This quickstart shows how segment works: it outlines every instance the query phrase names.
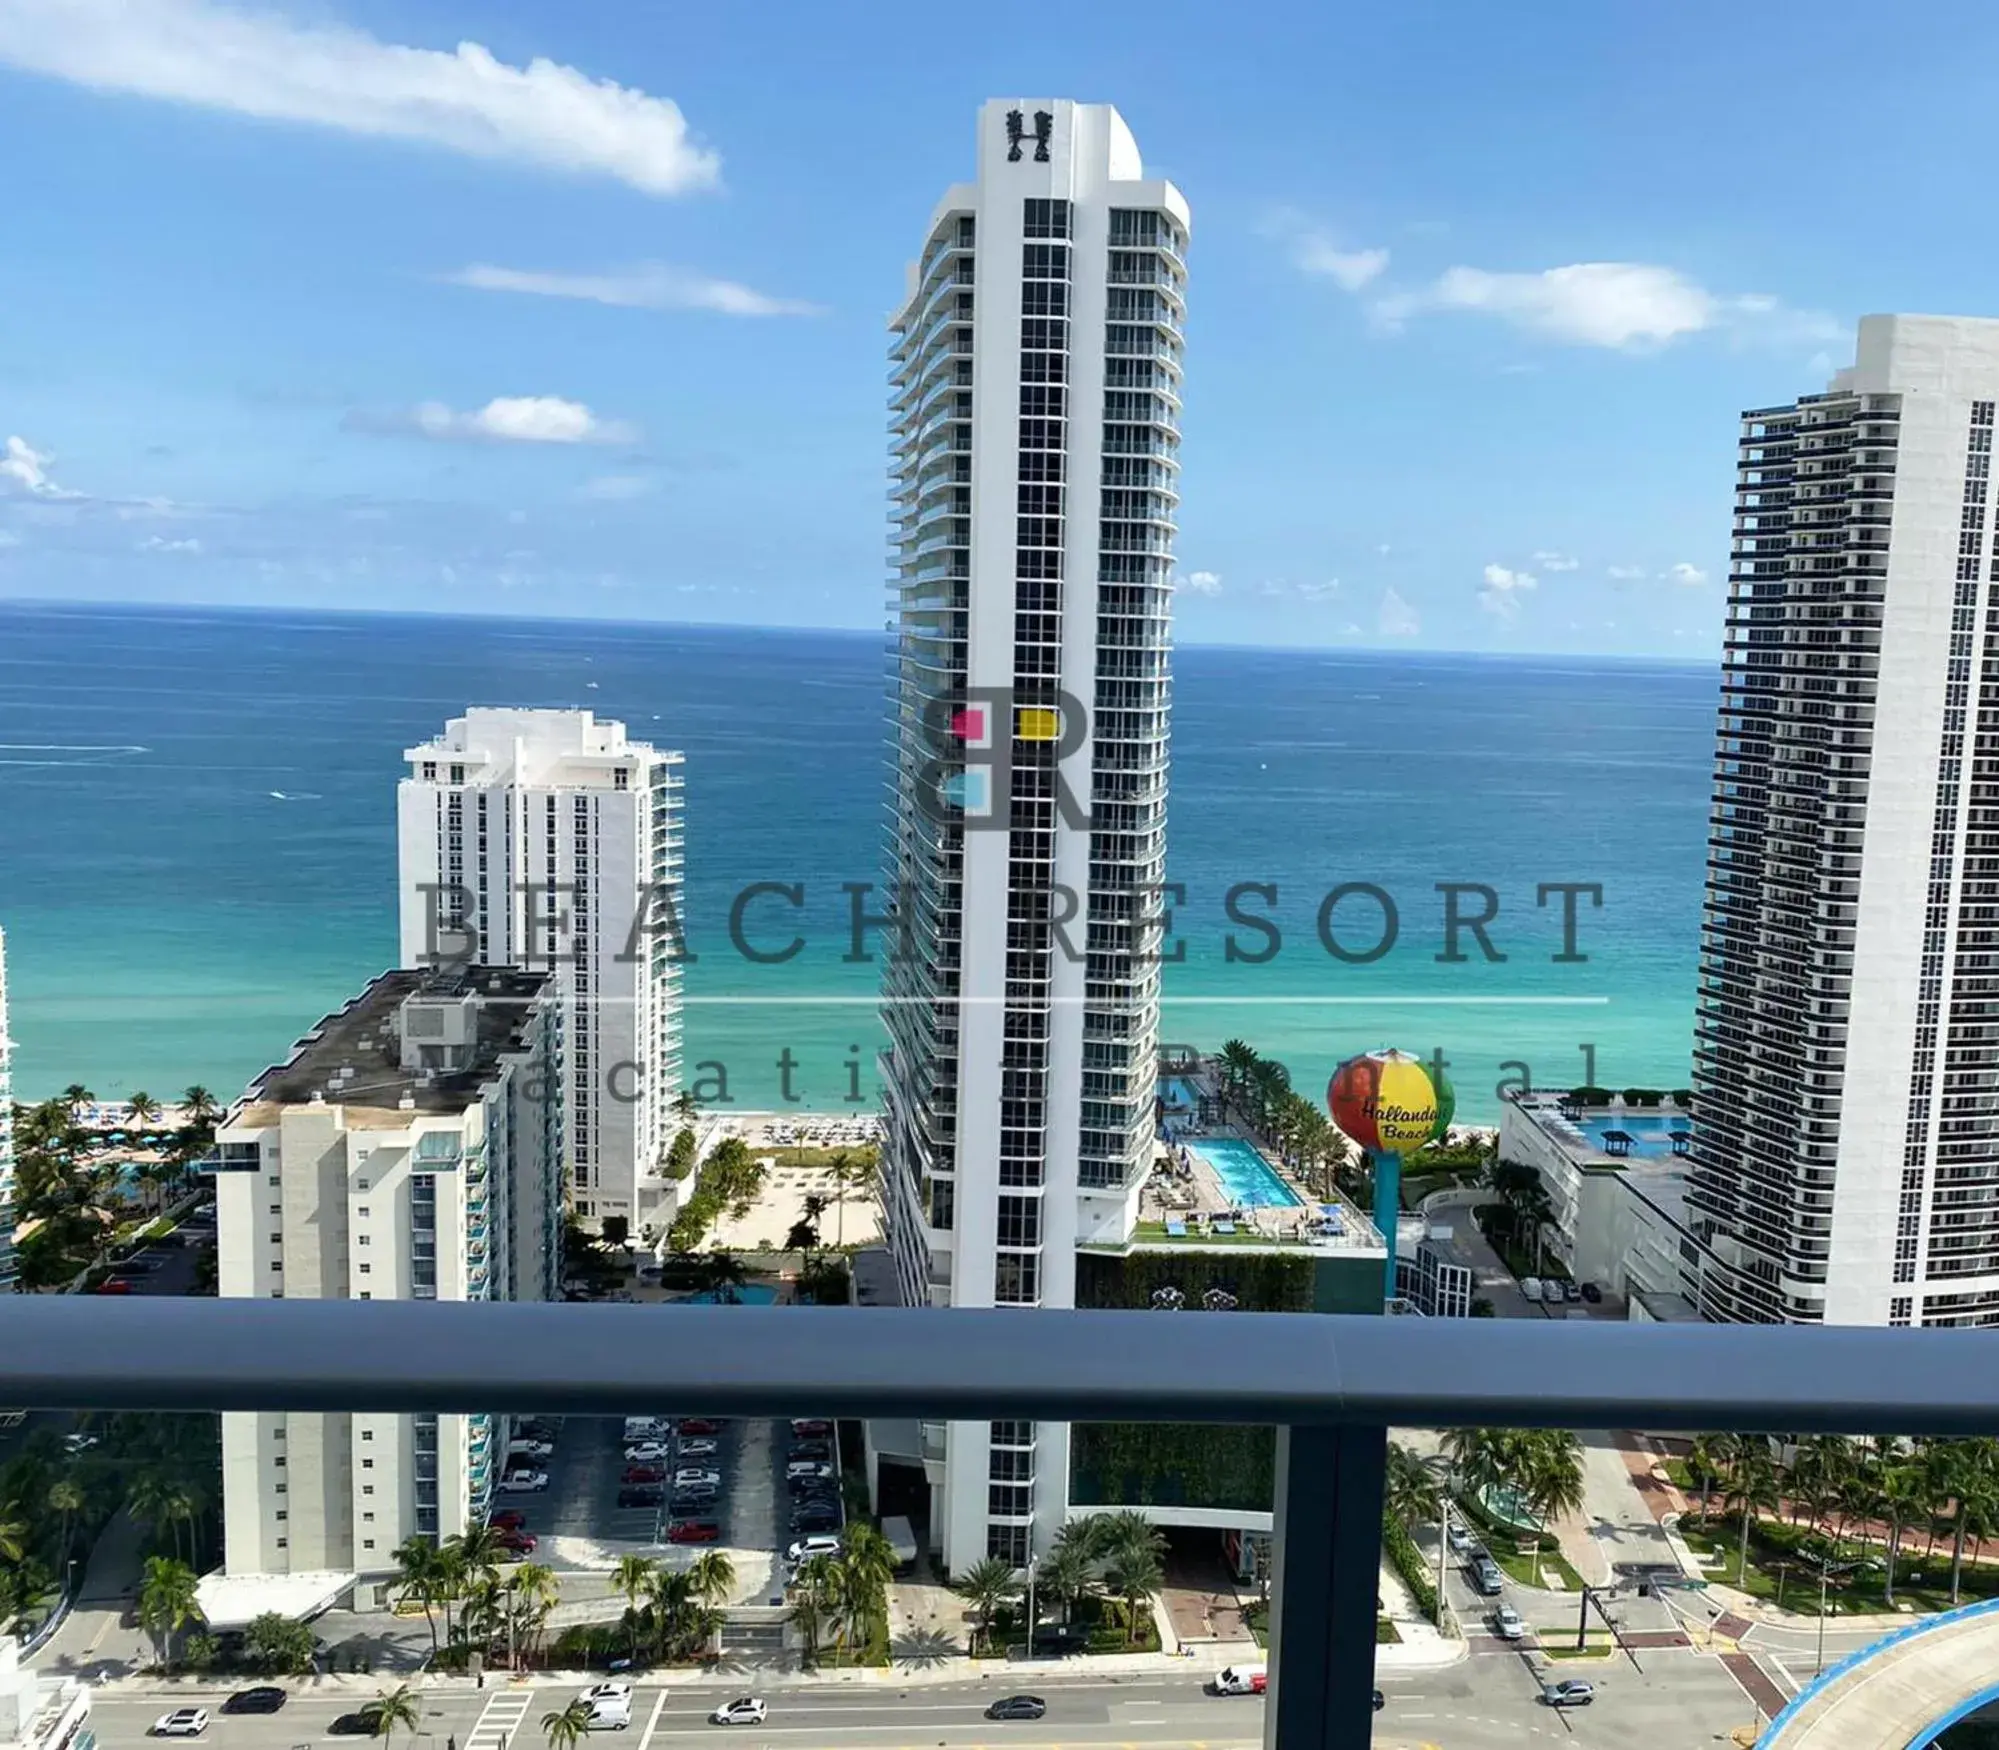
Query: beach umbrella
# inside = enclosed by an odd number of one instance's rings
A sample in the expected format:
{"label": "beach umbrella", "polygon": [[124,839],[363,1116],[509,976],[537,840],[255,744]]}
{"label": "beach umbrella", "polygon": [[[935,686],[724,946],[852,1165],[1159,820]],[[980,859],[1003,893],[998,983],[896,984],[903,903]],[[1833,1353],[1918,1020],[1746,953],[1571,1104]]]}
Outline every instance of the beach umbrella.
{"label": "beach umbrella", "polygon": [[1393,1048],[1381,1048],[1340,1063],[1327,1088],[1327,1106],[1336,1126],[1366,1153],[1374,1183],[1374,1217],[1387,1245],[1387,1298],[1394,1299],[1400,1168],[1404,1158],[1447,1133],[1454,1110],[1454,1093],[1441,1069],[1441,1056],[1427,1061]]}

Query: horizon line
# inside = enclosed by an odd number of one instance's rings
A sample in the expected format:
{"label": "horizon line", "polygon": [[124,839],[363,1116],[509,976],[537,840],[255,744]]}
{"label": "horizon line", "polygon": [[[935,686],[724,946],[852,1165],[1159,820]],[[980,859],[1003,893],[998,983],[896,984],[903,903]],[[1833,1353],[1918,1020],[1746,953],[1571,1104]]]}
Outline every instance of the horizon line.
{"label": "horizon line", "polygon": [[[75,614],[116,613],[266,615],[325,615],[348,619],[441,620],[572,626],[671,628],[676,630],[820,635],[886,640],[891,630],[798,623],[763,623],[503,612],[495,609],[405,608],[307,604],[251,604],[224,602],[167,602],[0,594],[0,613],[10,608],[52,609]],[[1225,639],[1175,637],[1174,647],[1284,654],[1388,655],[1458,657],[1495,661],[1554,660],[1621,663],[1655,667],[1720,669],[1722,654],[1718,647],[1711,656],[1679,656],[1648,652],[1541,649],[1498,650],[1412,644],[1405,641],[1378,643],[1266,644]]]}

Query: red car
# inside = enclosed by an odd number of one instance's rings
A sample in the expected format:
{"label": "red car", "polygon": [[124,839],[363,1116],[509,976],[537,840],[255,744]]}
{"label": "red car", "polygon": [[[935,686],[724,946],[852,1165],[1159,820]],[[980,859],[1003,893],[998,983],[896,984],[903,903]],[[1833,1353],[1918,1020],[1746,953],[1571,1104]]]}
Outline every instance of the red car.
{"label": "red car", "polygon": [[794,1419],[790,1424],[793,1435],[800,1438],[830,1436],[833,1430],[830,1421],[823,1419],[811,1418],[809,1419]]}
{"label": "red car", "polygon": [[101,1295],[128,1296],[132,1293],[132,1284],[126,1279],[110,1278],[99,1285],[95,1292]]}
{"label": "red car", "polygon": [[532,1554],[538,1546],[538,1538],[533,1534],[514,1527],[500,1531],[497,1541],[502,1550],[523,1554]]}
{"label": "red car", "polygon": [[681,1435],[692,1436],[712,1436],[720,1432],[721,1424],[718,1420],[707,1418],[687,1418],[678,1422],[678,1431]]}
{"label": "red car", "polygon": [[514,1509],[501,1509],[489,1515],[489,1525],[497,1530],[516,1530],[524,1528],[526,1522],[524,1512]]}
{"label": "red car", "polygon": [[720,1536],[719,1522],[712,1520],[680,1520],[672,1522],[668,1531],[668,1541],[675,1544],[715,1542]]}
{"label": "red car", "polygon": [[658,1467],[647,1465],[629,1465],[621,1473],[621,1482],[627,1484],[639,1484],[658,1483],[664,1481],[664,1471]]}

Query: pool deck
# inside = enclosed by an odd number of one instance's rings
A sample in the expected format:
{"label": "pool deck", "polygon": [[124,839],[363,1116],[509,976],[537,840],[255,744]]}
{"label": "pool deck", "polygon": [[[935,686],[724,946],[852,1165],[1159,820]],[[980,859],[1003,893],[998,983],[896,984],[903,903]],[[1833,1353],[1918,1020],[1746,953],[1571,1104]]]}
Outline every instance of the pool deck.
{"label": "pool deck", "polygon": [[[1178,1146],[1162,1142],[1153,1172],[1142,1191],[1139,1216],[1142,1227],[1158,1230],[1143,1232],[1139,1243],[1169,1245],[1218,1243],[1294,1247],[1322,1250],[1384,1248],[1385,1242],[1370,1220],[1340,1193],[1320,1199],[1293,1180],[1254,1137],[1231,1123],[1182,1133],[1190,1155],[1188,1167],[1178,1165]],[[1194,1150],[1201,1142],[1236,1141],[1257,1150],[1271,1170],[1302,1201],[1280,1206],[1242,1206],[1236,1203],[1210,1165]],[[1339,1232],[1328,1232],[1319,1212],[1322,1202],[1339,1210]]]}

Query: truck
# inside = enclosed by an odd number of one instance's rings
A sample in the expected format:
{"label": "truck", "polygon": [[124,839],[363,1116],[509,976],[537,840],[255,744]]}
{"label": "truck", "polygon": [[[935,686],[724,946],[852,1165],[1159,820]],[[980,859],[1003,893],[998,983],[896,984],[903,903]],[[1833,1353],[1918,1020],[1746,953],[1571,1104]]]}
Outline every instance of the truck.
{"label": "truck", "polygon": [[911,1522],[906,1517],[890,1516],[881,1521],[882,1532],[889,1545],[895,1565],[900,1568],[914,1564],[919,1554],[919,1549]]}

